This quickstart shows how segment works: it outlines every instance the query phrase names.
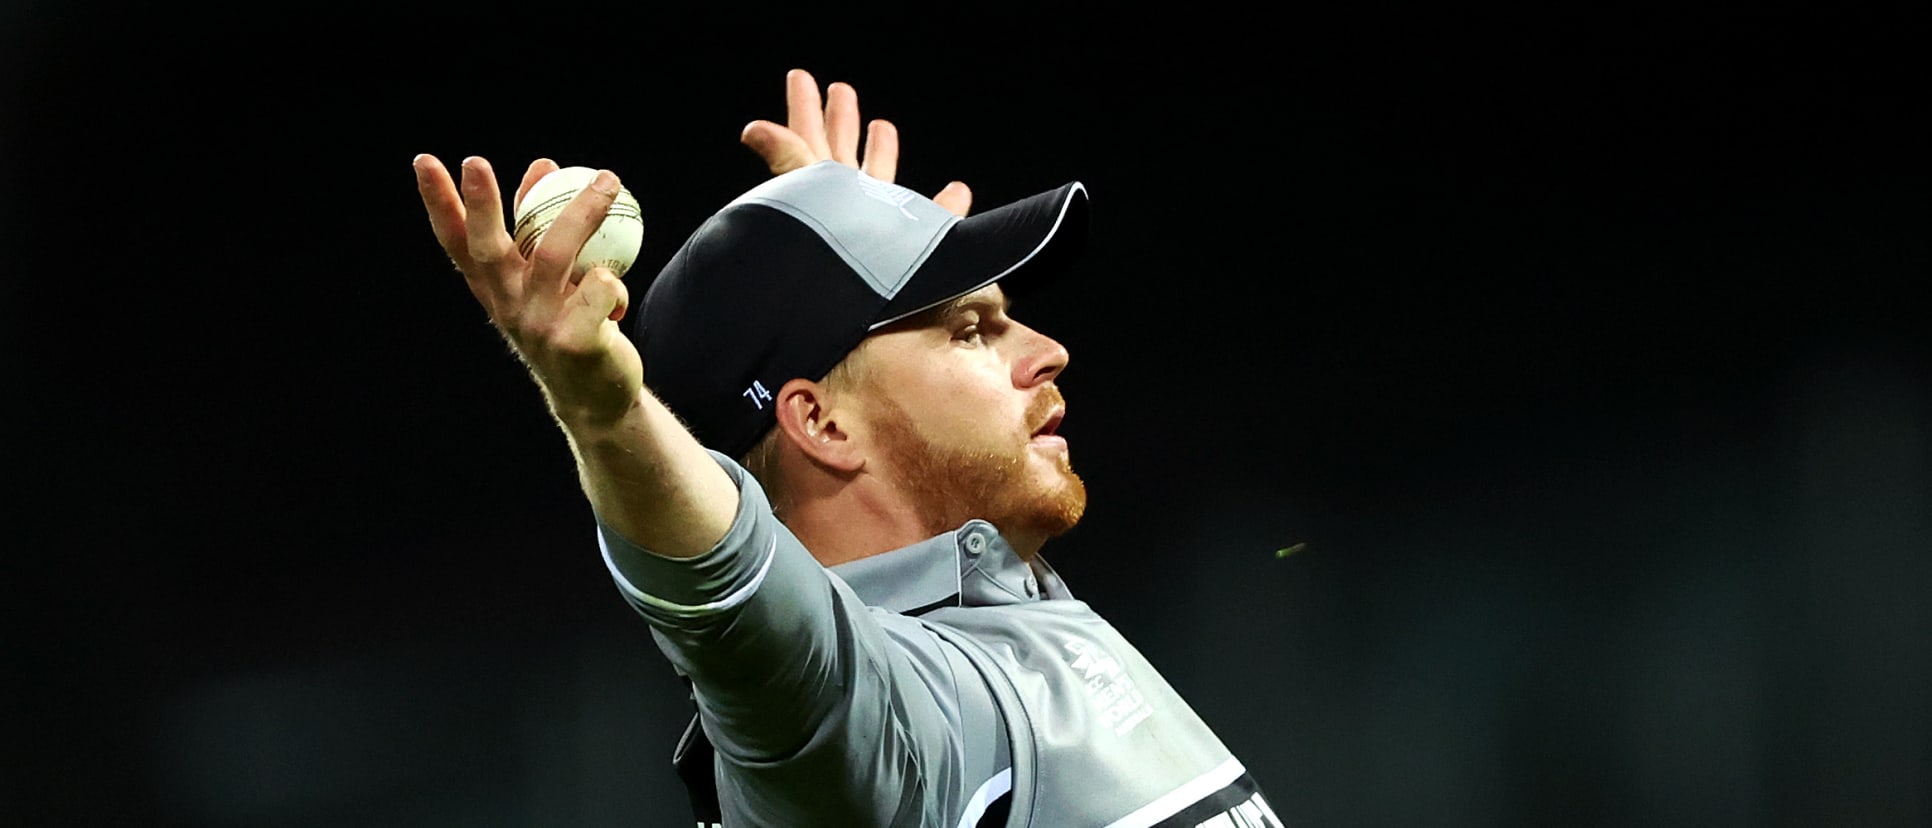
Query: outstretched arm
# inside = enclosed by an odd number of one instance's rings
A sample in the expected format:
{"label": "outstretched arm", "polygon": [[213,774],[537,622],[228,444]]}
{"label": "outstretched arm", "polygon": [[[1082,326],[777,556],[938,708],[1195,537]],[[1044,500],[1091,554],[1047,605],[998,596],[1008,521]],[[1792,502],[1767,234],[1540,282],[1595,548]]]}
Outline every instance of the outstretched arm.
{"label": "outstretched arm", "polygon": [[[834,82],[826,89],[822,104],[818,82],[804,69],[793,69],[786,75],[787,125],[761,119],[750,122],[741,132],[740,141],[760,155],[775,176],[828,159],[857,168],[887,183],[895,180],[899,151],[899,136],[895,125],[883,119],[875,119],[868,124],[862,160],[859,153],[861,121],[856,92],[848,83]],[[965,216],[971,207],[971,192],[963,182],[952,181],[931,198],[956,215]]]}
{"label": "outstretched arm", "polygon": [[[600,223],[618,190],[617,176],[606,171],[574,201],[527,258],[520,254],[506,231],[499,187],[492,166],[479,156],[464,160],[460,185],[438,158],[424,154],[413,161],[419,190],[437,238],[494,324],[528,368],[567,437],[577,461],[582,486],[600,520],[625,537],[660,554],[685,558],[707,552],[729,527],[736,508],[737,488],[709,455],[644,385],[640,355],[618,325],[628,309],[629,293],[617,274],[601,268],[580,274],[572,272],[575,253]],[[871,122],[861,159],[857,94],[849,84],[833,83],[822,98],[816,79],[803,69],[787,73],[787,125],[755,119],[741,132],[741,141],[758,153],[775,175],[831,158],[887,182],[895,178],[899,151],[897,127],[881,118]],[[955,180],[933,197],[936,202],[962,217],[970,210],[971,192]],[[528,166],[514,195],[517,202],[539,178],[559,167],[551,159],[539,159]]]}
{"label": "outstretched arm", "polygon": [[[618,325],[628,309],[629,294],[619,276],[604,267],[573,273],[575,254],[603,220],[619,188],[617,176],[605,170],[571,202],[527,258],[520,253],[505,228],[505,214],[492,166],[479,156],[463,161],[460,187],[439,159],[421,154],[413,163],[420,193],[436,237],[491,320],[529,370],[575,454],[582,487],[600,520],[627,538],[660,554],[681,558],[703,554],[725,535],[737,510],[738,488],[681,423],[644,387],[640,354]],[[526,171],[517,198],[556,163],[539,159]]]}
{"label": "outstretched arm", "polygon": [[[511,243],[494,172],[483,158],[465,159],[458,183],[438,159],[424,155],[413,163],[421,196],[438,240],[540,389],[576,458],[583,488],[598,514],[601,547],[624,596],[651,623],[660,648],[692,682],[718,752],[735,768],[736,806],[753,817],[807,813],[825,824],[959,824],[985,779],[1004,768],[1007,741],[990,689],[967,661],[914,620],[871,613],[843,581],[830,575],[776,518],[756,481],[734,464],[714,460],[649,391],[640,354],[618,324],[628,310],[629,292],[607,268],[573,273],[575,254],[600,223],[619,188],[615,175],[601,171],[592,187],[577,196],[527,258]],[[811,76],[793,72],[787,82],[792,124],[747,127],[747,139],[777,174],[832,158],[890,180],[897,161],[896,131],[875,125],[862,162],[858,150],[856,96],[838,84],[823,108]],[[516,199],[557,164],[541,159],[526,169]],[[948,207],[963,215],[970,197],[960,184]],[[965,729],[959,721],[992,723]]]}

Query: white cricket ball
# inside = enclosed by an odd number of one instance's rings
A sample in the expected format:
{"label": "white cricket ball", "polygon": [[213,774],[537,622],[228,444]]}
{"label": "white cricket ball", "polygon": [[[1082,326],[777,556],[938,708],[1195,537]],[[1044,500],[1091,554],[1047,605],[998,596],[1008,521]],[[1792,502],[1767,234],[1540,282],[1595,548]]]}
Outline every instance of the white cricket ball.
{"label": "white cricket ball", "polygon": [[[576,194],[590,185],[598,170],[588,167],[564,167],[547,174],[534,183],[517,207],[512,235],[520,253],[527,257],[533,252],[543,234]],[[640,205],[628,189],[621,187],[602,224],[584,244],[575,260],[575,266],[580,271],[599,266],[607,267],[621,276],[631,267],[640,252],[643,230]]]}

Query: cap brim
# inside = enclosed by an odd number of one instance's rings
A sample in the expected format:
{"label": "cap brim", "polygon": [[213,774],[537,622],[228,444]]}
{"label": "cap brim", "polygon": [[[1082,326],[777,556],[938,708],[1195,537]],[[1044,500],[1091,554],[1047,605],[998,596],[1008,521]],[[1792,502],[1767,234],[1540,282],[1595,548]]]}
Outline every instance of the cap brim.
{"label": "cap brim", "polygon": [[1087,192],[1078,181],[958,221],[894,298],[887,303],[871,326],[874,330],[1005,279],[1012,286],[1057,274],[1084,248],[1088,232]]}

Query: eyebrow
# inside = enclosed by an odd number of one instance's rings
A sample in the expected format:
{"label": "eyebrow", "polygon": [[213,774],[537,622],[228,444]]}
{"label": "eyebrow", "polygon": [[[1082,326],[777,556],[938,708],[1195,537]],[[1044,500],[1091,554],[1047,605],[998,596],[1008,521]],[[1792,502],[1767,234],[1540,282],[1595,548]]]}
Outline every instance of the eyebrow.
{"label": "eyebrow", "polygon": [[1000,301],[996,302],[979,294],[975,291],[957,298],[943,306],[938,314],[939,318],[949,318],[963,311],[972,309],[985,310],[995,310],[1009,316],[1014,304],[1011,296],[1002,292]]}

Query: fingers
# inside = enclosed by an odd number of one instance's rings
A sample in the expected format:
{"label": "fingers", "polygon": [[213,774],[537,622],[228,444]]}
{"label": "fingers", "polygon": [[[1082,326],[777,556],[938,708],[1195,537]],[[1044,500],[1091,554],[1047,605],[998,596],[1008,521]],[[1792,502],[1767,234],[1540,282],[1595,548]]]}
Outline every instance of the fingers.
{"label": "fingers", "polygon": [[763,119],[751,121],[741,132],[740,141],[760,155],[773,175],[780,175],[828,159],[859,169],[887,183],[895,180],[899,153],[899,137],[895,124],[878,118],[866,125],[861,159],[860,115],[856,90],[850,84],[835,81],[827,88],[822,102],[814,76],[801,68],[787,72],[787,124],[783,126]]}
{"label": "fingers", "polygon": [[559,165],[550,159],[540,158],[532,162],[526,170],[516,191],[512,205],[512,211],[519,209],[523,198],[534,184],[544,176],[559,169]]}
{"label": "fingers", "polygon": [[[461,193],[466,214],[466,230],[465,239],[469,261],[486,268],[500,261],[514,249],[511,240],[505,231],[502,205],[493,169],[484,158],[473,156],[464,160],[462,167]],[[473,277],[480,274],[469,273],[470,268],[465,267],[466,274]]]}
{"label": "fingers", "polygon": [[575,273],[575,259],[585,243],[602,224],[619,190],[618,176],[608,170],[599,170],[591,184],[575,196],[546,231],[533,254],[530,281],[533,296],[554,295],[563,291],[566,285],[582,277]]}
{"label": "fingers", "polygon": [[833,158],[826,136],[823,108],[816,80],[804,69],[792,69],[787,74],[787,103],[789,128],[806,141],[812,156],[816,159]]}
{"label": "fingers", "polygon": [[870,123],[865,143],[865,159],[861,170],[882,181],[891,182],[895,180],[899,149],[899,138],[895,125],[882,119],[876,119]]}
{"label": "fingers", "polygon": [[456,186],[449,173],[439,159],[427,154],[415,156],[412,164],[420,194],[438,243],[459,269],[466,267],[467,251],[465,222],[466,212]]}
{"label": "fingers", "polygon": [[853,87],[843,82],[833,82],[827,90],[827,99],[824,117],[826,140],[830,150],[830,157],[847,166],[858,167],[859,163],[858,153],[860,125],[857,95]]}
{"label": "fingers", "polygon": [[807,166],[816,161],[806,140],[790,129],[766,120],[755,120],[747,125],[741,133],[741,142],[759,154],[774,176]]}
{"label": "fingers", "polygon": [[952,181],[933,197],[933,201],[957,216],[964,217],[969,213],[972,201],[972,192],[962,181]]}

